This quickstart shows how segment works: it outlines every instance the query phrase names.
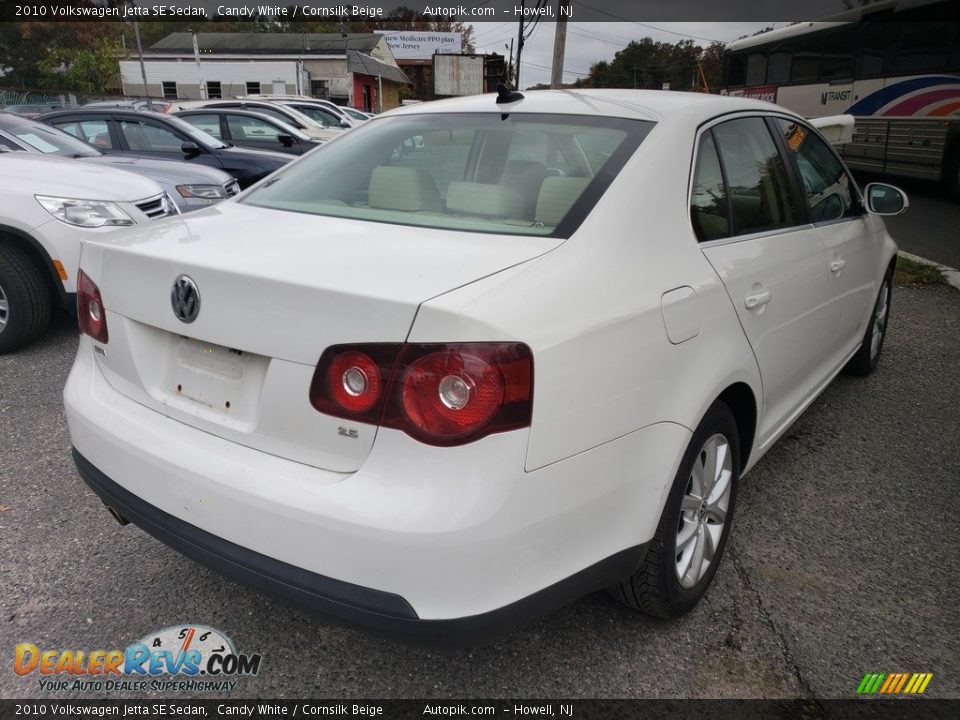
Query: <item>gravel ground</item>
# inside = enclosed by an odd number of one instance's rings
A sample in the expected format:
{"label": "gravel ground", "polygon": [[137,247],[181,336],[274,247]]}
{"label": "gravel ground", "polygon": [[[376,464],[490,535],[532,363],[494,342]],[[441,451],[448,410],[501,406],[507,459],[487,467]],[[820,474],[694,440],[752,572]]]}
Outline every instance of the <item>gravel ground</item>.
{"label": "gravel ground", "polygon": [[460,653],[410,649],[334,626],[262,597],[188,561],[133,526],[119,528],[75,473],[61,407],[61,390],[76,347],[76,326],[64,318],[42,342],[0,361],[0,648],[7,658],[0,666],[0,697],[42,697],[36,674],[21,679],[12,672],[12,646],[27,641],[49,649],[120,649],[153,630],[182,623],[206,624],[226,632],[242,652],[264,654],[260,676],[242,680],[230,697],[644,697],[852,697],[860,678],[868,671],[934,672],[927,696],[960,698],[960,574],[960,446],[960,294],[943,286],[897,289],[890,331],[880,369],[868,379],[839,377],[743,482],[732,541],[709,595],[690,616],[664,624],[629,612],[602,594],[591,595],[491,645]]}

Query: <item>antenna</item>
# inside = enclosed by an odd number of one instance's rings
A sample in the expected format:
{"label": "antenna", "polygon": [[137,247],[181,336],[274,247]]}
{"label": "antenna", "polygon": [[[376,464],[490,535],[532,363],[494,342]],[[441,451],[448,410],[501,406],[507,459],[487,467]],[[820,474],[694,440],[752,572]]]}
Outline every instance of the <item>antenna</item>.
{"label": "antenna", "polygon": [[509,90],[505,84],[499,83],[497,86],[497,90],[498,96],[496,102],[498,104],[505,104],[515,102],[523,99],[524,95],[518,92]]}

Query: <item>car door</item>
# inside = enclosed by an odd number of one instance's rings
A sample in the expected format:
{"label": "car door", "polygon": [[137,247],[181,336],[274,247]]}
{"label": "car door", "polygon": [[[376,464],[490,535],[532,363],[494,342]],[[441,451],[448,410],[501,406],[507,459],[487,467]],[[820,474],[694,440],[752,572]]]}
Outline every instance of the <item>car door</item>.
{"label": "car door", "polygon": [[199,153],[188,155],[183,152],[182,145],[187,142],[195,142],[186,135],[151,118],[140,118],[132,116],[118,116],[114,121],[126,153],[143,157],[193,162],[221,169],[221,164],[215,156],[201,147]]}
{"label": "car door", "polygon": [[47,120],[47,123],[95,147],[105,153],[120,152],[121,148],[109,118],[95,116],[82,118],[66,116]]}
{"label": "car door", "polygon": [[879,263],[879,241],[875,237],[856,185],[833,149],[818,133],[807,125],[794,119],[774,118],[773,123],[784,139],[784,147],[801,183],[809,217],[826,249],[827,255],[826,272],[831,293],[831,321],[829,326],[834,364],[842,363],[861,341],[876,292],[876,269]]}
{"label": "car door", "polygon": [[751,116],[720,121],[703,129],[699,135],[691,203],[691,219],[704,254],[721,278],[756,357],[763,384],[763,410],[757,424],[759,446],[768,444],[819,389],[828,373],[830,298],[825,250],[818,231],[809,224],[799,194],[775,138],[763,117]]}
{"label": "car door", "polygon": [[[243,147],[248,147],[256,149],[277,151],[297,155],[302,153],[298,140],[267,120],[249,115],[228,112],[224,114],[230,137],[233,144]],[[290,145],[283,145],[278,138],[282,135],[288,135],[292,141]]]}

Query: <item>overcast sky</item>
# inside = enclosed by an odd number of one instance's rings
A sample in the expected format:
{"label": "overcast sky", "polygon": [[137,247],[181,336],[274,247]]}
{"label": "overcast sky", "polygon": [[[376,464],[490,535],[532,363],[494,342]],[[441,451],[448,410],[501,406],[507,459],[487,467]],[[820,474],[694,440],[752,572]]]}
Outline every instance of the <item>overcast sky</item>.
{"label": "overcast sky", "polygon": [[[591,65],[600,60],[612,60],[615,53],[631,41],[649,36],[656,41],[674,43],[684,39],[690,39],[704,47],[714,40],[728,42],[771,25],[782,26],[787,23],[757,22],[738,23],[730,22],[666,22],[645,24],[628,22],[584,23],[570,22],[568,26],[564,70],[564,82],[570,82],[587,74]],[[549,83],[552,62],[555,27],[554,23],[540,23],[525,44],[522,56],[521,87],[527,87],[539,83]],[[503,23],[473,23],[476,50],[508,55],[511,38],[516,43],[518,22]]]}

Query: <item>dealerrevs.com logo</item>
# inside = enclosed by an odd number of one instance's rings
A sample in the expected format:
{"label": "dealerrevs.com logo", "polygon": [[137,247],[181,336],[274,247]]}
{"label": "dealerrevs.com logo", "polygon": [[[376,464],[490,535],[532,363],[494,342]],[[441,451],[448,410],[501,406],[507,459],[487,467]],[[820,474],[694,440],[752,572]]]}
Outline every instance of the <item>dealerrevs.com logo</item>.
{"label": "dealerrevs.com logo", "polygon": [[238,653],[232,641],[218,630],[200,625],[181,625],[168,627],[145,636],[124,650],[108,650],[42,649],[31,643],[20,643],[14,649],[14,672],[21,676],[37,675],[40,689],[48,691],[92,691],[101,692],[124,691],[232,691],[241,677],[258,675],[262,655]]}

